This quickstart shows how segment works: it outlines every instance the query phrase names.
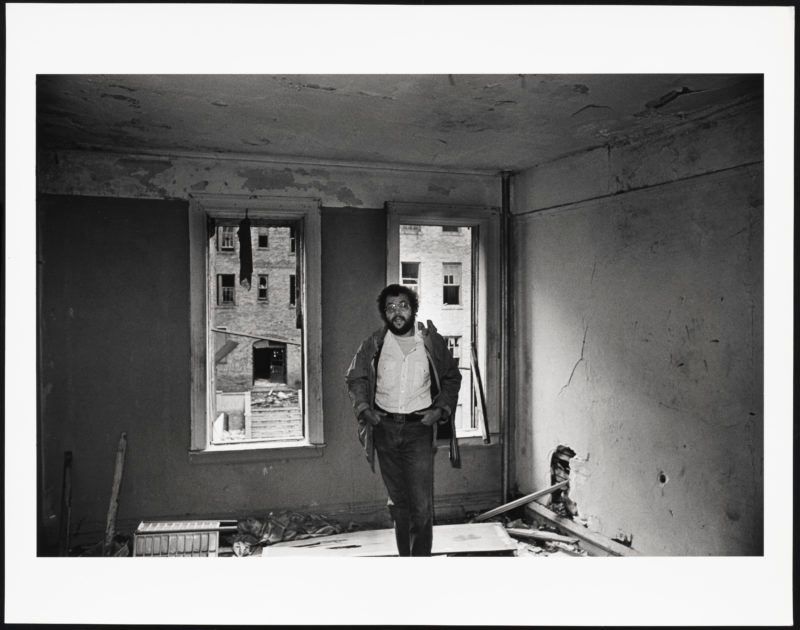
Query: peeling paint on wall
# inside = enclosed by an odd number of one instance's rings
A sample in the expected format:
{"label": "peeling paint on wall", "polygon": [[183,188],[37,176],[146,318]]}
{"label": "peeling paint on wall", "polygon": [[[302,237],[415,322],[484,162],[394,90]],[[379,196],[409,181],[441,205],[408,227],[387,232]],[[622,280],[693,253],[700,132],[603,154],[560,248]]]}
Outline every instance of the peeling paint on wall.
{"label": "peeling paint on wall", "polygon": [[445,196],[449,196],[451,189],[436,185],[432,184],[428,186],[428,191]]}
{"label": "peeling paint on wall", "polygon": [[245,178],[245,182],[241,186],[251,191],[270,189],[283,189],[295,186],[295,177],[291,170],[287,168],[281,170],[273,169],[266,169],[248,168],[236,172],[239,176]]}

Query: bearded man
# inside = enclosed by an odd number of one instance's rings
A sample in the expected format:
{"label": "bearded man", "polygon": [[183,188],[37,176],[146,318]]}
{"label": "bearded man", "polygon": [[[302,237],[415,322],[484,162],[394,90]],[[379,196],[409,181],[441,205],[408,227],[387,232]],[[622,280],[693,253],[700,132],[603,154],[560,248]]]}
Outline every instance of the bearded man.
{"label": "bearded man", "polygon": [[461,378],[457,362],[452,356],[444,339],[428,321],[428,328],[415,326],[419,304],[416,293],[407,286],[392,284],[382,290],[376,302],[384,325],[361,343],[346,373],[346,382],[359,427],[359,437],[374,472],[374,451],[377,451],[381,474],[389,496],[388,505],[393,522],[399,556],[430,556],[432,548],[434,459],[438,428],[449,429],[451,465],[460,467],[453,415],[457,405]]}

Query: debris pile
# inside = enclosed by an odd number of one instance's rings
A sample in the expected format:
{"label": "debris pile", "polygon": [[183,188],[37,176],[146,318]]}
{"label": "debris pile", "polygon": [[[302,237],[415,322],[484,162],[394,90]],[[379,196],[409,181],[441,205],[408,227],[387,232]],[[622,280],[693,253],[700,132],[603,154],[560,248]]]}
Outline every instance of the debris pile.
{"label": "debris pile", "polygon": [[123,534],[115,534],[112,540],[110,547],[104,551],[104,541],[100,541],[92,544],[79,546],[68,551],[70,556],[91,557],[99,557],[103,556],[112,557],[127,557],[131,555],[131,537]]}
{"label": "debris pile", "polygon": [[354,531],[358,529],[358,525],[351,522],[346,528],[336,521],[317,514],[306,514],[295,512],[283,512],[271,513],[264,518],[247,517],[237,522],[237,532],[231,536],[230,540],[235,556],[247,556],[252,554],[255,548],[282,542]]}
{"label": "debris pile", "polygon": [[[555,484],[569,480],[570,472],[570,461],[576,454],[574,450],[567,446],[559,445],[551,458],[551,484]],[[564,488],[553,492],[549,508],[558,515],[567,518],[572,518],[578,515],[578,510],[577,505],[569,496],[569,485]]]}
{"label": "debris pile", "polygon": [[259,409],[281,407],[297,407],[299,403],[298,391],[290,389],[284,390],[273,389],[265,392],[254,390],[251,393],[251,409]]}
{"label": "debris pile", "polygon": [[562,535],[553,530],[543,528],[539,529],[533,528],[521,519],[516,519],[505,524],[507,533],[517,541],[518,547],[517,556],[548,555],[561,552],[574,556],[586,556],[588,552],[580,547],[580,542],[578,538]]}

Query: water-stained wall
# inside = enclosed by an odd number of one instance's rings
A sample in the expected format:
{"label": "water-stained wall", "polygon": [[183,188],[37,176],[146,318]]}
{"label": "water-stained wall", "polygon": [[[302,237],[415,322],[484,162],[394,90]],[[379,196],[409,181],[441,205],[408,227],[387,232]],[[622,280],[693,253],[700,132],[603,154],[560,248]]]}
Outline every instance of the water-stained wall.
{"label": "water-stained wall", "polygon": [[762,108],[756,100],[676,128],[672,133],[593,150],[527,171],[515,179],[513,265],[513,416],[519,419],[514,435],[513,470],[521,491],[529,492],[550,484],[550,457],[559,444],[572,448],[570,495],[590,529],[628,543],[647,555],[749,555],[763,552],[763,179]]}
{"label": "water-stained wall", "polygon": [[[64,451],[72,451],[72,524],[78,535],[103,532],[119,434],[127,431],[128,445],[119,506],[119,530],[128,532],[140,519],[216,516],[233,518],[281,509],[321,512],[344,518],[386,518],[385,493],[378,474],[371,473],[359,445],[343,375],[360,340],[380,324],[374,301],[385,282],[386,218],[382,205],[389,199],[495,204],[494,178],[394,170],[323,169],[216,161],[69,152],[39,156],[39,242],[41,314],[40,507],[44,550],[54,542],[58,520]],[[322,199],[322,351],[325,448],[317,457],[277,459],[240,463],[196,463],[189,459],[190,430],[188,193],[193,190],[316,197]],[[451,469],[445,451],[437,454],[437,515],[444,516],[494,504],[501,498],[500,448],[479,443],[462,447],[462,469]]]}

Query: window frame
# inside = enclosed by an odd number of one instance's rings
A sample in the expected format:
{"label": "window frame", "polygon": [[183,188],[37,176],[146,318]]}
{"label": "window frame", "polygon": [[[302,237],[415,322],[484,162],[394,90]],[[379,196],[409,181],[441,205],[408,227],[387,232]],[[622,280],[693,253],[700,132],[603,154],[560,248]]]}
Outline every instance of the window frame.
{"label": "window frame", "polygon": [[[219,306],[236,306],[236,285],[235,274],[221,274],[216,274],[217,278],[216,284],[217,288],[216,305]],[[225,289],[227,288],[232,289],[231,294],[231,300],[225,300]],[[224,280],[227,276],[233,279],[232,284],[228,285],[224,285]]]}
{"label": "window frame", "polygon": [[[263,228],[259,227],[256,236],[257,245],[257,249],[264,250],[269,248],[269,228]],[[266,237],[266,245],[262,245],[262,237]]]}
{"label": "window frame", "polygon": [[[217,251],[221,253],[227,253],[231,254],[236,252],[237,236],[235,229],[235,227],[229,226],[218,226],[215,232],[217,243]],[[226,239],[226,235],[230,235],[231,242],[230,246],[225,246]]]}
{"label": "window frame", "polygon": [[[489,432],[495,438],[500,432],[501,314],[501,214],[499,208],[487,206],[406,202],[388,202],[386,206],[387,222],[386,284],[397,283],[400,278],[400,224],[469,226],[477,236],[478,249],[474,255],[473,282],[477,282],[476,298],[473,302],[472,320],[477,323],[473,335],[475,342],[478,369],[483,380]],[[468,348],[461,347],[462,353],[472,351]],[[471,443],[474,438],[469,436],[464,438]],[[478,436],[476,444],[482,442]]]}
{"label": "window frame", "polygon": [[[257,282],[256,286],[257,294],[256,298],[258,303],[265,304],[269,304],[269,274],[258,273],[257,276]],[[262,277],[264,280],[264,297],[261,297],[261,289],[262,291],[261,283]]]}
{"label": "window frame", "polygon": [[[441,277],[443,278],[442,287],[442,306],[445,308],[463,308],[462,290],[463,282],[463,276],[461,263],[455,262],[442,262],[442,272]],[[449,302],[445,301],[445,287],[455,287],[458,300],[457,302]],[[448,283],[448,277],[452,278]]]}
{"label": "window frame", "polygon": [[[309,358],[321,356],[321,206],[320,199],[237,195],[209,195],[197,193],[190,195],[189,216],[191,365],[191,415],[190,456],[211,455],[222,461],[241,461],[250,453],[260,457],[269,452],[291,457],[297,456],[304,449],[314,454],[324,445],[321,362]],[[209,383],[213,383],[212,362],[208,360],[210,345],[208,279],[209,218],[242,219],[246,212],[254,219],[299,221],[302,227],[296,235],[296,252],[301,258],[297,284],[299,291],[298,318],[302,318],[303,332],[303,373],[304,436],[302,440],[238,444],[212,445],[210,440],[213,404]]]}
{"label": "window frame", "polygon": [[[414,290],[419,298],[421,298],[420,284],[421,280],[421,261],[400,261],[400,281],[399,283]],[[404,264],[409,265],[416,265],[416,281],[412,283],[407,282],[407,279],[411,279],[411,277],[402,274],[402,268]]]}

